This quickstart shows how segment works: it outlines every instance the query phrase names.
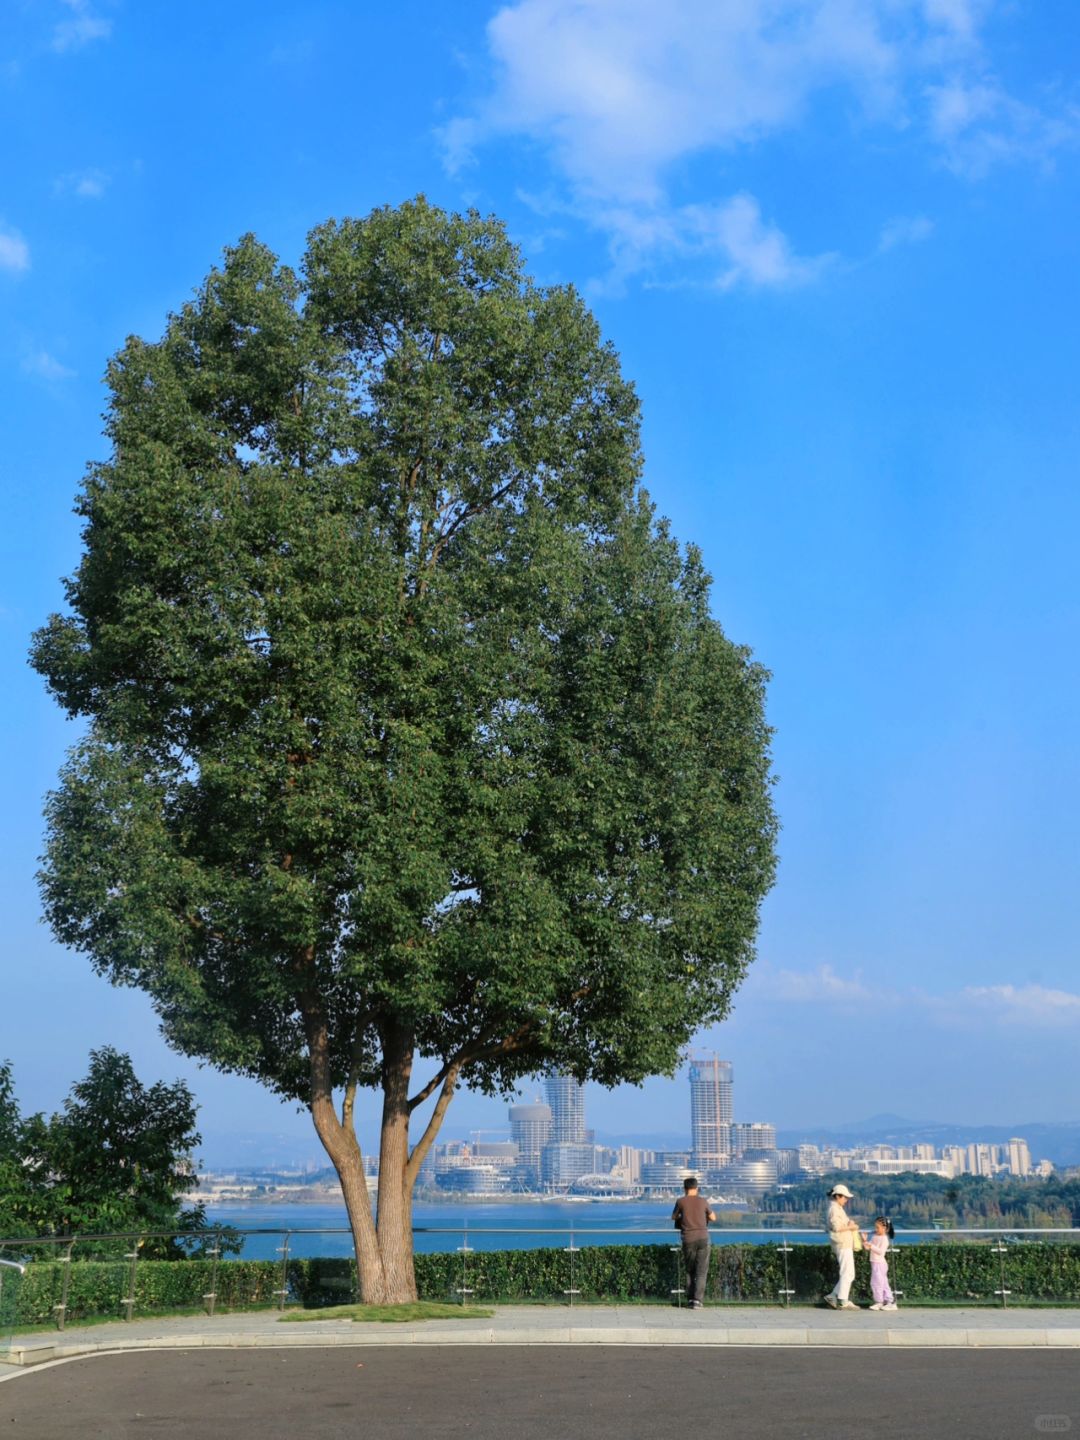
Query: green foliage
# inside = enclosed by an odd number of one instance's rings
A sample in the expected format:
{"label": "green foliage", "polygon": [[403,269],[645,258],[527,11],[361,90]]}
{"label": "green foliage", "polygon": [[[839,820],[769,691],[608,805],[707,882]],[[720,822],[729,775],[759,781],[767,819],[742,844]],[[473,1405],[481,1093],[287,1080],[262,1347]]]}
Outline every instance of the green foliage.
{"label": "green foliage", "polygon": [[207,1293],[216,1290],[216,1309],[238,1309],[270,1306],[278,1302],[276,1292],[281,1282],[281,1265],[270,1261],[229,1260],[216,1265],[209,1259],[166,1260],[140,1259],[134,1269],[134,1288],[130,1262],[121,1258],[114,1261],[78,1260],[69,1265],[43,1260],[30,1264],[19,1286],[18,1324],[35,1325],[52,1323],[62,1299],[65,1270],[69,1272],[66,1319],[69,1325],[90,1317],[122,1317],[127,1313],[122,1301],[133,1294],[135,1315],[172,1310],[205,1309]]}
{"label": "green foliage", "polygon": [[[459,1253],[417,1255],[416,1276],[421,1299],[436,1302],[567,1303],[569,1289],[575,1289],[575,1302],[670,1303],[685,1280],[677,1247],[653,1245],[584,1247],[572,1257],[562,1248],[472,1253],[465,1264]],[[954,1303],[999,1306],[1001,1288],[1010,1290],[1009,1303],[1080,1304],[1080,1244],[1028,1243],[1009,1245],[1003,1255],[990,1243],[942,1242],[892,1247],[889,1255],[891,1282],[905,1303]],[[283,1268],[276,1261],[206,1260],[166,1261],[139,1259],[133,1291],[127,1262],[78,1261],[70,1266],[68,1320],[124,1314],[122,1301],[133,1292],[136,1314],[202,1308],[208,1291],[215,1290],[218,1311],[275,1305]],[[814,1303],[834,1285],[836,1261],[827,1245],[795,1245],[785,1260],[778,1247],[762,1245],[713,1245],[706,1298],[713,1302],[780,1304],[787,1288],[794,1304]],[[288,1301],[319,1310],[349,1304],[356,1290],[356,1262],[342,1259],[290,1260],[287,1266]],[[62,1294],[64,1266],[50,1261],[31,1263],[18,1289],[18,1324],[50,1324]],[[869,1264],[857,1258],[854,1298],[869,1301]]]}
{"label": "green foliage", "polygon": [[[191,1156],[200,1139],[195,1129],[196,1105],[186,1083],[141,1085],[128,1056],[106,1047],[91,1053],[88,1075],[73,1086],[61,1112],[47,1119],[42,1115],[20,1117],[7,1067],[0,1068],[0,1175],[5,1180],[0,1200],[0,1232],[6,1236],[100,1234],[136,1231],[200,1232],[204,1227],[203,1205],[184,1204],[184,1197],[198,1184]],[[179,1241],[147,1239],[146,1253],[177,1254]],[[112,1247],[122,1252],[122,1240]]]}
{"label": "green foliage", "polygon": [[25,1192],[25,1177],[23,1163],[23,1138],[24,1125],[15,1096],[10,1063],[0,1061],[0,1234],[11,1236],[29,1233],[26,1220],[20,1212],[19,1197]]}

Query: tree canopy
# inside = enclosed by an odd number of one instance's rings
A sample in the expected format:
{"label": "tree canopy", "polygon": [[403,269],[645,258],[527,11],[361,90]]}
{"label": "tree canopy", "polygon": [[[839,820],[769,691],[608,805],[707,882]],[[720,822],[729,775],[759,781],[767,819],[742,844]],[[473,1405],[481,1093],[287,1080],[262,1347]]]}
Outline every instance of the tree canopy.
{"label": "tree canopy", "polygon": [[[758,908],[775,870],[763,669],[709,615],[709,580],[696,549],[681,550],[641,489],[637,399],[575,290],[534,285],[497,220],[446,214],[421,200],[316,228],[296,273],[250,235],[239,241],[154,343],[131,338],[108,367],[110,458],[89,468],[78,503],[86,550],[67,588],[68,609],[39,631],[32,658],[62,705],[90,723],[48,801],[43,893],[53,931],[116,982],[146,989],[174,1046],[308,1105],[344,1185],[369,1296],[409,1289],[383,1280],[352,1125],[357,1090],[382,1090],[379,1226],[403,1246],[410,1186],[459,1081],[492,1092],[553,1068],[609,1084],[672,1070],[693,1031],[723,1017],[751,958]],[[408,1115],[435,1097],[424,1132],[411,1144]]]}
{"label": "tree canopy", "polygon": [[[0,1233],[7,1235],[68,1235],[158,1231],[176,1233],[198,1231],[204,1222],[203,1207],[187,1198],[197,1184],[193,1158],[198,1139],[195,1102],[185,1082],[141,1084],[127,1055],[105,1046],[91,1053],[88,1074],[73,1086],[60,1113],[20,1115],[9,1066],[0,1064]],[[150,1244],[147,1253],[172,1254],[177,1248],[166,1239]]]}

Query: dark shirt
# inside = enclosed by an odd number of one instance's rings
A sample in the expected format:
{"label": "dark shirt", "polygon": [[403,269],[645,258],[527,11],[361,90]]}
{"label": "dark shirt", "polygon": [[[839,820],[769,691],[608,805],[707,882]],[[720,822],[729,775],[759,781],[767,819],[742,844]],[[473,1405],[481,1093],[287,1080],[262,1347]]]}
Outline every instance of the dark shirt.
{"label": "dark shirt", "polygon": [[677,1199],[673,1212],[673,1219],[684,1241],[708,1239],[708,1217],[709,1209],[706,1199],[699,1194],[690,1194]]}

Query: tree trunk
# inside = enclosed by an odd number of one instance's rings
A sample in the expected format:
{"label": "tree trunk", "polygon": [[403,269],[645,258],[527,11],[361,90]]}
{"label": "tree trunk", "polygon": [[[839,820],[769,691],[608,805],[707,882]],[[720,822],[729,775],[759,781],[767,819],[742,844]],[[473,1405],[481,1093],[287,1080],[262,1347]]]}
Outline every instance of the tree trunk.
{"label": "tree trunk", "polygon": [[353,1236],[361,1302],[372,1304],[406,1304],[417,1300],[412,1223],[412,1192],[416,1175],[437,1134],[457,1084],[461,1063],[455,1058],[412,1104],[430,1094],[441,1077],[441,1092],[418,1146],[410,1156],[410,1086],[413,1058],[414,1033],[405,1026],[390,1027],[381,1035],[383,1106],[381,1126],[377,1220],[373,1218],[360,1147],[354,1129],[352,1107],[356,1087],[347,1090],[341,1118],[335,1113],[328,1060],[329,1049],[325,1016],[313,999],[305,995],[303,1010],[308,1039],[311,1074],[310,1108],[315,1127],[340,1181]]}
{"label": "tree trunk", "polygon": [[357,1265],[359,1297],[364,1304],[386,1304],[386,1284],[360,1147],[354,1131],[340,1123],[331,1103],[327,1107],[312,1102],[311,1111],[317,1132],[339,1178],[352,1234]]}
{"label": "tree trunk", "polygon": [[377,1235],[384,1284],[385,1303],[410,1303],[417,1299],[413,1252],[411,1180],[406,1174],[409,1157],[409,1086],[412,1065],[413,1035],[401,1027],[383,1034],[383,1105],[380,1142]]}
{"label": "tree trunk", "polygon": [[[317,1133],[339,1177],[352,1233],[356,1258],[360,1300],[365,1303],[385,1304],[386,1287],[375,1224],[372,1214],[363,1161],[352,1118],[352,1091],[348,1091],[341,1120],[335,1111],[329,1061],[328,1027],[325,1013],[310,992],[302,992],[300,1000],[309,1048],[310,1085],[310,1110]],[[303,958],[310,960],[310,952]]]}

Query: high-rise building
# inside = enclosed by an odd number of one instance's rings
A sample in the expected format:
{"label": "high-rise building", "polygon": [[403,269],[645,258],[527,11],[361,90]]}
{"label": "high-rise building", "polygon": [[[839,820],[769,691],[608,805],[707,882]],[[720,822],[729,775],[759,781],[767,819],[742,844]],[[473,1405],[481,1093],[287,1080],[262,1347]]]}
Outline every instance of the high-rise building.
{"label": "high-rise building", "polygon": [[597,1169],[597,1147],[591,1143],[577,1142],[554,1142],[544,1148],[541,1159],[541,1179],[546,1188],[554,1190],[564,1190],[583,1176],[594,1174]]}
{"label": "high-rise building", "polygon": [[635,1147],[624,1145],[619,1148],[614,1168],[612,1169],[634,1186],[640,1182],[642,1164],[646,1157],[651,1158],[652,1152]]}
{"label": "high-rise building", "polygon": [[580,1082],[570,1076],[557,1075],[546,1078],[546,1093],[551,1112],[550,1144],[584,1144],[586,1139],[584,1099],[584,1089]]}
{"label": "high-rise building", "polygon": [[953,1175],[959,1175],[967,1172],[967,1152],[966,1147],[959,1145],[946,1145],[941,1148],[941,1158],[953,1165]]}
{"label": "high-rise building", "polygon": [[733,1122],[730,1128],[731,1136],[731,1154],[736,1157],[748,1150],[776,1150],[776,1129],[773,1124],[765,1122]]}
{"label": "high-rise building", "polygon": [[733,1068],[731,1062],[715,1058],[691,1057],[689,1069],[689,1078],[691,1093],[691,1142],[693,1166],[704,1173],[717,1170],[728,1162],[732,1153],[731,1132],[733,1116]]}
{"label": "high-rise building", "polygon": [[967,1164],[968,1172],[975,1175],[988,1176],[994,1175],[998,1169],[997,1154],[997,1147],[993,1145],[984,1143],[972,1143],[967,1146]]}
{"label": "high-rise building", "polygon": [[798,1146],[798,1161],[799,1169],[809,1174],[822,1174],[826,1167],[824,1158],[818,1146],[809,1143],[805,1143]]}
{"label": "high-rise building", "polygon": [[1032,1165],[1030,1150],[1026,1140],[1019,1137],[1012,1137],[1008,1142],[1008,1168],[1011,1175],[1027,1177],[1031,1172]]}
{"label": "high-rise building", "polygon": [[509,1112],[512,1139],[516,1142],[522,1181],[535,1183],[539,1180],[542,1149],[551,1141],[552,1121],[552,1111],[549,1105],[536,1098],[533,1102],[511,1106]]}

